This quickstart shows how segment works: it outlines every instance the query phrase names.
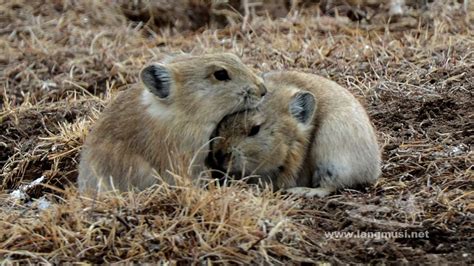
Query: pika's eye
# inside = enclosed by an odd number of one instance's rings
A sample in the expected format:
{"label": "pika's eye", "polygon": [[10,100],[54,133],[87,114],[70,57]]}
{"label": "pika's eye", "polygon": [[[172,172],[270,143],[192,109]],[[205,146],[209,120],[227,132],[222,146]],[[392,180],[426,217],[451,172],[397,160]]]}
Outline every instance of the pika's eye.
{"label": "pika's eye", "polygon": [[214,72],[214,76],[217,80],[222,81],[226,81],[231,80],[226,70],[224,69],[220,70]]}
{"label": "pika's eye", "polygon": [[249,137],[254,136],[258,134],[260,130],[260,125],[256,125],[258,126],[253,126],[248,134]]}

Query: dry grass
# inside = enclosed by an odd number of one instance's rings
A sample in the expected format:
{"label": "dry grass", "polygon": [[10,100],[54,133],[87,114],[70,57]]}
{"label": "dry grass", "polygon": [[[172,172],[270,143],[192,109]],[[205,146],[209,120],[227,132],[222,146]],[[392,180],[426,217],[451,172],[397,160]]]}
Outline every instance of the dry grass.
{"label": "dry grass", "polygon": [[297,261],[310,261],[302,225],[297,223],[294,218],[297,213],[296,202],[268,192],[254,192],[239,185],[223,188],[211,187],[207,190],[198,190],[187,184],[175,187],[163,186],[155,187],[143,192],[120,195],[110,195],[95,199],[82,198],[73,191],[64,192],[67,196],[63,198],[47,197],[56,204],[44,211],[38,210],[36,205],[27,206],[6,201],[0,210],[2,234],[1,235],[0,254],[9,260],[20,259],[34,261],[46,260],[52,262],[82,261],[97,262],[126,262],[181,261],[185,260],[246,263],[265,262],[276,263],[285,258]]}
{"label": "dry grass", "polygon": [[[247,8],[250,13],[239,15],[219,11],[224,20],[216,17],[215,10],[199,9],[197,22],[191,14],[177,14],[178,20],[188,18],[189,22],[175,24],[138,17],[131,23],[131,12],[148,10],[140,7],[107,4],[101,1],[16,1],[0,4],[0,105],[0,261],[49,262],[110,262],[181,261],[260,263],[309,262],[446,262],[453,261],[473,263],[474,180],[473,175],[473,103],[474,67],[473,8],[454,1],[437,1],[421,7],[409,1],[405,16],[390,19],[385,10],[373,5],[353,7],[337,6],[338,1],[321,2],[320,8],[293,6],[293,11],[285,17],[273,18]],[[365,103],[378,130],[384,158],[383,175],[375,187],[348,190],[324,199],[291,199],[265,191],[257,191],[242,184],[221,188],[210,185],[205,191],[183,183],[179,187],[158,186],[143,192],[89,199],[78,196],[74,188],[79,151],[90,126],[104,107],[117,92],[136,82],[138,71],[144,64],[178,51],[198,54],[215,51],[230,51],[240,55],[245,63],[261,71],[276,69],[294,69],[319,74],[334,80],[348,88]],[[430,238],[412,239],[328,239],[324,232],[401,231],[429,231]],[[25,187],[26,199],[13,201],[9,192],[42,176],[44,180],[40,185]],[[183,1],[206,8],[207,1]],[[45,198],[53,204],[45,210],[41,208]],[[181,11],[169,8],[165,17]],[[362,17],[352,18],[355,9]]]}

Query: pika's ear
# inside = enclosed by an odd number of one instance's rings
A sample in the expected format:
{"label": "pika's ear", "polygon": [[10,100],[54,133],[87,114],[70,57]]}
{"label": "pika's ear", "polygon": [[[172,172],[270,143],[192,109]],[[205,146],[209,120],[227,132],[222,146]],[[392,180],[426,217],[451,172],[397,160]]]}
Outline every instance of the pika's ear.
{"label": "pika's ear", "polygon": [[312,93],[306,92],[298,92],[294,94],[290,102],[290,106],[289,107],[291,115],[296,118],[297,121],[304,124],[309,124],[312,122],[316,107],[316,102],[315,97]]}
{"label": "pika's ear", "polygon": [[160,98],[163,99],[167,98],[170,94],[172,82],[172,79],[170,71],[166,66],[159,64],[153,64],[146,67],[141,70],[140,75],[141,80],[148,90]]}

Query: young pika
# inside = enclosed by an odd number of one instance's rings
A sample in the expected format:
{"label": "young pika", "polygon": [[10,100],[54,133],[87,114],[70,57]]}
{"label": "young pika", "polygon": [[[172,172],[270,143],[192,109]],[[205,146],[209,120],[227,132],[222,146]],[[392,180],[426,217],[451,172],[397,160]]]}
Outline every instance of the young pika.
{"label": "young pika", "polygon": [[381,157],[374,129],[364,109],[351,93],[334,82],[315,75],[296,72],[272,72],[264,76],[265,83],[269,91],[268,97],[258,109],[228,116],[219,125],[215,134],[217,136],[211,145],[210,166],[236,177],[250,176],[249,180],[253,183],[260,181],[272,182],[274,189],[285,189],[291,193],[309,196],[323,197],[339,189],[365,183],[373,183],[380,175],[380,165]]}
{"label": "young pika", "polygon": [[209,138],[219,122],[227,115],[256,107],[261,101],[266,92],[262,79],[256,75],[233,54],[224,53],[199,56],[183,55],[170,58],[163,62],[152,64],[142,69],[140,74],[141,86],[134,87],[120,93],[102,114],[87,137],[81,153],[78,182],[80,192],[98,192],[112,190],[127,191],[133,189],[142,190],[157,182],[156,174],[160,175],[167,182],[174,184],[171,172],[182,175],[183,168],[194,177],[204,169],[204,161],[209,149]]}

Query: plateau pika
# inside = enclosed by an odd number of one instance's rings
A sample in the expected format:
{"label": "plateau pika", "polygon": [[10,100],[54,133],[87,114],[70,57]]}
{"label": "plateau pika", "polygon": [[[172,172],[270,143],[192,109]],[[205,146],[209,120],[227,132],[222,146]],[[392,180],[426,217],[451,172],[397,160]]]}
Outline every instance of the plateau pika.
{"label": "plateau pika", "polygon": [[274,72],[264,75],[265,84],[269,90],[268,96],[258,109],[231,115],[225,118],[216,130],[216,140],[211,144],[210,165],[235,177],[248,176],[253,183],[259,181],[272,182],[274,189],[286,189],[288,192],[308,196],[325,196],[339,189],[365,183],[374,183],[380,174],[380,153],[374,130],[365,110],[352,94],[334,82],[316,75],[294,72]]}
{"label": "plateau pika", "polygon": [[166,182],[173,183],[173,179],[168,170],[178,174],[190,174],[194,176],[204,169],[204,160],[209,150],[208,144],[210,136],[223,117],[232,113],[254,108],[259,104],[266,91],[263,81],[235,55],[227,53],[197,56],[181,55],[145,67],[140,71],[141,86],[136,86],[120,93],[101,115],[86,139],[81,155],[78,180],[79,190],[83,192],[98,192],[116,189],[120,191],[135,189],[142,190],[157,182],[156,174],[160,175]]}

